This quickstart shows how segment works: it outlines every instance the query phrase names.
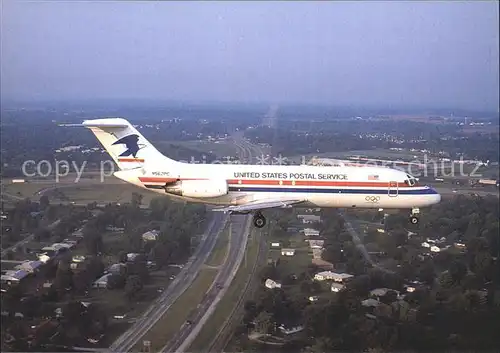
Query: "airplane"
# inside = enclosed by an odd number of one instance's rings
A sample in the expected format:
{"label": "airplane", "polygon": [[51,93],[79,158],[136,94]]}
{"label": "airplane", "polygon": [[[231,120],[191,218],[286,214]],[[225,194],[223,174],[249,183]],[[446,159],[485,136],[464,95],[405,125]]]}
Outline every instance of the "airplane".
{"label": "airplane", "polygon": [[112,174],[117,178],[142,188],[185,201],[214,205],[213,211],[220,211],[231,214],[252,214],[254,227],[263,228],[267,222],[262,212],[267,209],[299,207],[304,208],[331,208],[412,209],[408,220],[413,224],[417,224],[419,220],[420,207],[427,207],[441,202],[441,195],[434,189],[428,186],[419,186],[418,179],[405,172],[385,167],[337,166],[319,166],[301,165],[297,166],[222,164],[194,164],[175,161],[162,154],[131,124],[123,118],[104,118],[83,121],[79,126],[84,126],[92,131],[120,169]]}

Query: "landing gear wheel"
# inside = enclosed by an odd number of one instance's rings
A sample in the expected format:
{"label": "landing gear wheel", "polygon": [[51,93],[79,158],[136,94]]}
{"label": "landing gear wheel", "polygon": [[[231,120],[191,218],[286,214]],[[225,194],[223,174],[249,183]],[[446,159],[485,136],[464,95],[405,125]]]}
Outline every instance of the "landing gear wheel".
{"label": "landing gear wheel", "polygon": [[256,214],[254,217],[253,222],[255,227],[259,228],[263,228],[266,224],[266,218],[260,214]]}
{"label": "landing gear wheel", "polygon": [[411,216],[410,218],[410,222],[413,224],[418,224],[419,220],[418,217],[414,216]]}

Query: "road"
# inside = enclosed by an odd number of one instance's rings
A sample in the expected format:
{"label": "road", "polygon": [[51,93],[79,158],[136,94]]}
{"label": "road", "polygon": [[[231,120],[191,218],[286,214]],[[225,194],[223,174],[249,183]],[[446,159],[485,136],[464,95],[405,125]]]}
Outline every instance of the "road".
{"label": "road", "polygon": [[[213,312],[228,288],[232,280],[236,274],[244,256],[247,243],[251,217],[246,215],[233,215],[231,218],[231,235],[228,255],[224,263],[220,269],[212,285],[205,294],[194,315],[189,319],[195,324],[188,324],[185,322],[177,333],[161,350],[161,352],[183,352],[188,348]],[[220,283],[222,287],[215,285]]]}
{"label": "road", "polygon": [[351,237],[353,242],[366,260],[375,268],[387,273],[394,273],[394,271],[389,270],[379,265],[373,261],[364,244],[358,234],[354,229],[350,221],[344,213],[339,209],[339,214],[343,217],[345,221],[344,225],[346,230],[347,230]]}
{"label": "road", "polygon": [[175,301],[193,282],[198,272],[206,261],[216,242],[218,234],[223,230],[229,216],[219,213],[214,213],[212,222],[209,226],[207,231],[203,236],[200,244],[195,252],[188,262],[174,280],[167,288],[152,304],[135,323],[112,344],[109,348],[110,351],[121,352],[129,352],[137,343],[154,325],[165,313]]}
{"label": "road", "polygon": [[[32,241],[35,235],[35,233],[32,233],[32,234],[26,237],[22,240],[11,246],[1,251],[1,257],[4,257],[7,253],[7,252],[25,244]],[[60,223],[60,220],[57,220],[55,221],[47,227],[50,231]]]}

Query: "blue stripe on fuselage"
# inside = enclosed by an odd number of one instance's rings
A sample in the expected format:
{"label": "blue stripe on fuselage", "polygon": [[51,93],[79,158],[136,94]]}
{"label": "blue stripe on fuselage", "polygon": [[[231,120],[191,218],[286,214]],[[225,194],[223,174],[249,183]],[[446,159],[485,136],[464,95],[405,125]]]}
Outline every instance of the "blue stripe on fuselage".
{"label": "blue stripe on fuselage", "polygon": [[[240,185],[242,186],[230,186],[228,191],[239,192],[271,192],[282,193],[286,192],[291,193],[325,193],[348,194],[376,194],[380,195],[389,193],[387,189],[362,189],[342,188],[344,189],[336,188],[305,188],[283,187],[257,187]],[[435,195],[439,193],[431,188],[426,188],[424,189],[398,189],[400,190],[391,189],[391,195]]]}

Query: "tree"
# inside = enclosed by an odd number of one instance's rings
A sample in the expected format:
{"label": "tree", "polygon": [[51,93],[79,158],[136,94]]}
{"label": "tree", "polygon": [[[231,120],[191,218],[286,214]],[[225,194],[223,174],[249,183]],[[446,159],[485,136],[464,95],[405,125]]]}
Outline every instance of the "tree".
{"label": "tree", "polygon": [[108,288],[111,289],[121,289],[125,287],[126,281],[125,277],[121,275],[117,274],[113,274],[108,277]]}
{"label": "tree", "polygon": [[42,195],[40,198],[39,202],[40,204],[40,209],[41,211],[45,211],[49,206],[50,204],[49,199],[47,195]]}
{"label": "tree", "polygon": [[144,195],[134,192],[132,194],[131,206],[134,208],[139,208],[141,205],[143,197],[143,196]]}
{"label": "tree", "polygon": [[467,273],[467,267],[462,261],[456,260],[451,263],[451,264],[449,268],[449,272],[452,279],[455,283],[460,283]]}
{"label": "tree", "polygon": [[67,288],[71,288],[73,284],[73,275],[68,263],[64,261],[60,261],[56,272],[56,276],[54,282],[56,288],[61,296],[65,292]]}
{"label": "tree", "polygon": [[131,299],[135,297],[139,291],[141,291],[143,287],[143,283],[141,279],[138,275],[132,275],[127,277],[125,285],[125,293],[129,299]]}
{"label": "tree", "polygon": [[266,334],[270,333],[274,333],[274,332],[276,328],[276,323],[273,318],[273,317],[269,312],[263,311],[257,315],[257,316],[255,320],[256,328],[258,332]]}

